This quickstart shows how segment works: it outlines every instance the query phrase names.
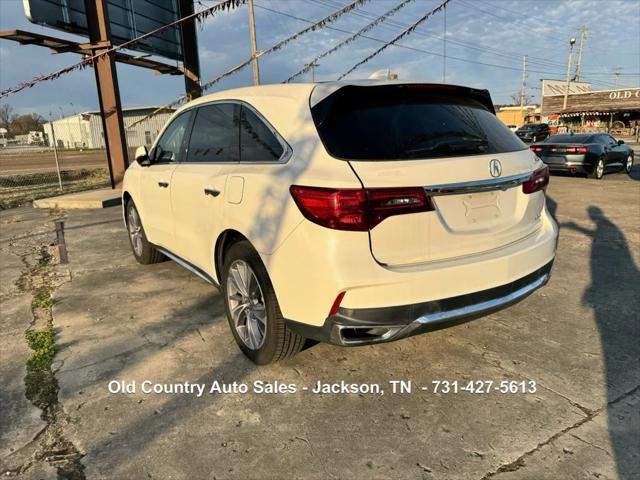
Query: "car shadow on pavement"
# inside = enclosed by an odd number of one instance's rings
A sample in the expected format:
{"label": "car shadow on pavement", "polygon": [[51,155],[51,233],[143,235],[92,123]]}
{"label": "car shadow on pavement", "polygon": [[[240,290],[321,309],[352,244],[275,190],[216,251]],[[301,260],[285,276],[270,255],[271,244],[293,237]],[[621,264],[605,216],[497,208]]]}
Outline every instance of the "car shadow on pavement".
{"label": "car shadow on pavement", "polygon": [[[614,406],[621,398],[638,389],[637,381],[629,388],[629,374],[637,371],[640,358],[640,343],[638,339],[639,328],[640,296],[637,289],[640,284],[640,272],[635,264],[626,239],[621,230],[596,206],[590,206],[587,211],[596,228],[589,229],[572,222],[563,222],[560,226],[583,234],[591,239],[590,270],[591,284],[584,293],[582,299],[583,304],[593,309],[602,348],[607,403],[606,407],[609,434],[613,455],[620,478],[638,478],[640,467],[633,445],[637,446],[640,435],[640,428],[634,420],[623,416]],[[550,200],[550,211],[555,214],[555,202]]]}

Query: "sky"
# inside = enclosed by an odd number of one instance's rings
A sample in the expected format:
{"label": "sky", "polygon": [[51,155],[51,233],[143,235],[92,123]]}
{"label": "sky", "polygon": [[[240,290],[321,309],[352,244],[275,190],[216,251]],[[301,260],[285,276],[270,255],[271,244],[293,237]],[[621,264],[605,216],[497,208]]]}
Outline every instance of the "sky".
{"label": "sky", "polygon": [[[388,68],[397,73],[400,80],[453,83],[489,89],[495,104],[513,103],[510,96],[520,92],[522,73],[522,57],[527,54],[526,94],[539,101],[541,78],[564,79],[570,36],[579,37],[579,30],[583,25],[587,30],[582,59],[581,81],[592,81],[594,90],[640,86],[640,0],[451,0],[446,9],[432,16],[411,34],[350,74],[347,79],[367,78],[372,72]],[[345,15],[327,27],[306,34],[277,52],[260,57],[261,83],[279,83],[320,54],[346,38],[383,13],[398,4],[402,0],[368,0],[360,8]],[[0,104],[8,104],[18,113],[38,113],[47,118],[97,109],[95,78],[91,69],[85,69],[0,99]],[[202,81],[210,80],[250,57],[247,7],[242,6],[232,11],[219,13],[198,25],[198,39]],[[265,49],[336,10],[353,0],[254,0],[258,49]],[[37,75],[49,73],[79,61],[80,57],[72,53],[51,55],[48,49],[0,39],[0,90],[14,86]],[[183,77],[154,74],[151,70],[118,64],[118,77],[123,107],[163,105],[184,93]],[[374,39],[360,38],[320,61],[315,73],[316,81],[333,80],[383,45]],[[415,0],[365,34],[378,40],[388,41],[442,1],[438,0]],[[19,29],[83,41],[87,39],[30,23],[24,15],[23,0],[0,0],[0,30]],[[250,67],[214,85],[209,92],[253,84]],[[196,10],[217,3],[210,0],[196,0]],[[311,81],[308,73],[298,81]]]}

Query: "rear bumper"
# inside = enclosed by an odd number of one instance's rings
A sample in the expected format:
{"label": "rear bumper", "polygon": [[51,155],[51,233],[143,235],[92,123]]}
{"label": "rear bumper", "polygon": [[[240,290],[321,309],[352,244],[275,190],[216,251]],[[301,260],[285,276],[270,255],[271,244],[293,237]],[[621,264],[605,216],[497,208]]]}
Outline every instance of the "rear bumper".
{"label": "rear bumper", "polygon": [[387,342],[451,326],[478,318],[507,307],[518,302],[549,281],[553,260],[537,270],[515,281],[495,288],[449,298],[415,304],[390,307],[356,309],[340,308],[336,315],[327,318],[321,328],[292,321],[287,321],[288,327],[307,338],[342,346],[356,346]]}
{"label": "rear bumper", "polygon": [[580,173],[587,174],[592,173],[593,169],[593,165],[585,161],[576,161],[568,160],[562,163],[550,162],[545,161],[545,158],[542,158],[543,163],[548,166],[549,170],[553,171],[575,173]]}

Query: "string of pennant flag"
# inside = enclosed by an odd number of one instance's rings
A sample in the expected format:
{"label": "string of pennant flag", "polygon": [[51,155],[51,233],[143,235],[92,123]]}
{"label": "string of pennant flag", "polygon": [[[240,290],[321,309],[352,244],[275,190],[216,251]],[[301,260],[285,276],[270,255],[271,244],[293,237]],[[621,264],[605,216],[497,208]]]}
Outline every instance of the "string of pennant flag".
{"label": "string of pennant flag", "polygon": [[246,3],[247,0],[222,0],[221,2],[157,28],[153,30],[121,44],[94,55],[86,56],[80,61],[75,64],[47,74],[38,75],[13,87],[0,91],[0,98],[13,94],[32,87],[42,82],[56,79],[72,71],[81,70],[93,65],[99,58],[107,56],[114,52],[130,47],[139,42],[145,39],[161,33],[182,23],[189,20],[194,20],[200,22],[220,12],[227,10],[232,10]]}
{"label": "string of pennant flag", "polygon": [[[369,0],[355,0],[350,3],[326,16],[320,20],[284,39],[270,47],[264,50],[257,52],[256,58],[269,54],[282,48],[306,33],[317,30],[336,20]],[[201,85],[202,91],[206,91],[214,85],[224,79],[240,71],[252,63],[254,57],[250,57],[241,63]],[[181,95],[181,96],[160,107],[141,119],[137,120],[127,127],[127,129],[131,128],[145,121],[161,112],[178,105],[187,100],[187,95]]]}

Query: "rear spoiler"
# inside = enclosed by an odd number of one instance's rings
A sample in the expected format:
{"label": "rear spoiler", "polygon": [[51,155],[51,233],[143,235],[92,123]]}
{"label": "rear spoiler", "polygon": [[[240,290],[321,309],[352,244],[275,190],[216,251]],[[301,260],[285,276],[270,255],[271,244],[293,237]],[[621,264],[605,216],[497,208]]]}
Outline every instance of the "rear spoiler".
{"label": "rear spoiler", "polygon": [[366,81],[335,83],[318,84],[313,90],[310,97],[310,107],[314,107],[320,102],[344,87],[383,88],[396,87],[401,88],[430,90],[454,93],[476,100],[484,106],[495,115],[495,109],[489,91],[485,89],[477,89],[464,86],[430,83],[410,83],[372,81]]}

